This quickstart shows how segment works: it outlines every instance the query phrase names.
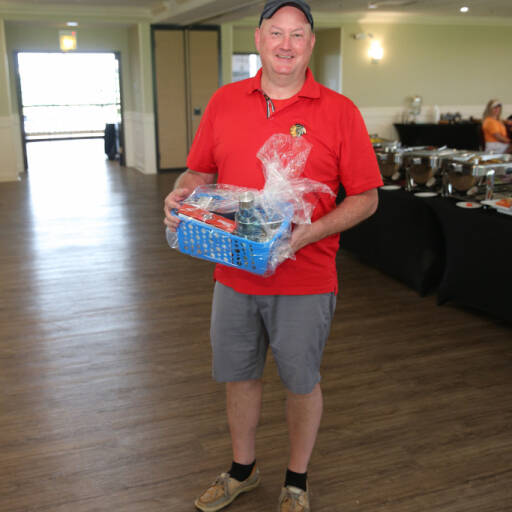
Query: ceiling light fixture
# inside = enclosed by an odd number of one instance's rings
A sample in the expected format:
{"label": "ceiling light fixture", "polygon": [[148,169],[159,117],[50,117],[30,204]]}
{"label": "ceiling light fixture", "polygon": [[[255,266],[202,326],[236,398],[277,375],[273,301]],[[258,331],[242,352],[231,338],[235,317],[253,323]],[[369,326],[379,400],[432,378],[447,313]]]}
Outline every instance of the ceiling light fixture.
{"label": "ceiling light fixture", "polygon": [[469,11],[469,7],[465,6],[464,6],[460,8],[460,12],[463,13],[467,13]]}
{"label": "ceiling light fixture", "polygon": [[72,27],[76,27],[78,26],[78,22],[72,21],[70,21],[66,23],[67,26]]}

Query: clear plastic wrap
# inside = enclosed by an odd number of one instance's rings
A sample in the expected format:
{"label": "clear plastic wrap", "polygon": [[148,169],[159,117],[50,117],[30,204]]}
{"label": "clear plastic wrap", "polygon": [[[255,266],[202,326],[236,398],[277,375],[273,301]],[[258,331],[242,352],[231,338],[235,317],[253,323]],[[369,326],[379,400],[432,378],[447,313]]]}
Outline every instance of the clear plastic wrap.
{"label": "clear plastic wrap", "polygon": [[311,223],[311,217],[318,200],[318,194],[322,193],[333,196],[332,190],[326,185],[317,181],[302,177],[307,159],[313,146],[306,139],[285,134],[274,134],[265,143],[256,155],[262,161],[265,178],[265,185],[262,191],[265,200],[270,204],[276,204],[282,202],[292,203],[294,209],[293,222],[297,224],[304,224]]}
{"label": "clear plastic wrap", "polygon": [[[182,221],[189,222],[189,213],[184,211],[186,206],[195,206],[194,220],[210,226],[211,232],[207,240],[196,233],[187,235],[182,231],[182,239],[186,236],[195,237],[196,241],[192,243],[192,250],[180,238],[180,226],[177,234],[167,229],[166,234],[169,245],[191,255],[266,276],[272,274],[283,261],[294,256],[290,243],[293,223],[298,224],[310,223],[312,214],[317,202],[319,193],[335,196],[327,185],[302,177],[307,159],[311,150],[311,144],[301,137],[282,134],[275,134],[268,139],[257,154],[263,165],[265,184],[262,190],[257,190],[224,184],[198,186],[183,203],[184,209],[176,213]],[[230,256],[210,248],[212,244],[226,246],[225,237],[217,232],[219,227],[228,231]],[[247,262],[247,254],[259,261],[252,266],[239,262]],[[223,217],[235,222],[233,231]],[[196,248],[199,238],[204,246]],[[222,228],[223,222],[228,227]]]}
{"label": "clear plastic wrap", "polygon": [[210,211],[225,214],[235,213],[238,209],[239,198],[240,194],[249,189],[241,188],[226,184],[214,184],[212,185],[202,185],[196,188],[188,198],[184,202],[204,209]]}

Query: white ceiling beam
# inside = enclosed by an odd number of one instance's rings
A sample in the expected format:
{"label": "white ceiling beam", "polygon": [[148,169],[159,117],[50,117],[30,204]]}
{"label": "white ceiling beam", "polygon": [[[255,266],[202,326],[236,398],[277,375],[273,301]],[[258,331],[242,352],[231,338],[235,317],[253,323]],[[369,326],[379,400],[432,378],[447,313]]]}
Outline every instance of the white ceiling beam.
{"label": "white ceiling beam", "polygon": [[261,0],[177,0],[168,0],[164,2],[165,10],[159,13],[155,17],[155,22],[166,23],[173,23],[185,25],[205,23],[210,20],[227,16],[232,16],[236,14],[241,18],[254,7],[261,9],[263,4]]}

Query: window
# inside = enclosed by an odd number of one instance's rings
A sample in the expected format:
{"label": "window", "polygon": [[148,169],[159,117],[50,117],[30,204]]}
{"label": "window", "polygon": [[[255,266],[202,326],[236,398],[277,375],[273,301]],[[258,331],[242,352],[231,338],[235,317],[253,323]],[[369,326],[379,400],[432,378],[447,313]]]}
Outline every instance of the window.
{"label": "window", "polygon": [[121,111],[119,77],[119,63],[114,53],[105,53],[19,52],[18,59],[24,126],[27,141],[50,137],[103,136],[106,123],[119,123],[121,119]]}
{"label": "window", "polygon": [[255,76],[257,72],[261,66],[261,62],[259,54],[247,54],[235,53],[232,57],[232,81],[234,82]]}

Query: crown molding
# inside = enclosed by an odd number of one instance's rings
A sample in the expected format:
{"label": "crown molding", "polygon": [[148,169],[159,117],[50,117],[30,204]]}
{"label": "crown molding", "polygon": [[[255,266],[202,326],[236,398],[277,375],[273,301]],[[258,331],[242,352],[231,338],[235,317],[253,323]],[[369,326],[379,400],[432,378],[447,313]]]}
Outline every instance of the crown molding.
{"label": "crown molding", "polygon": [[390,13],[363,12],[350,14],[336,13],[322,13],[314,14],[315,22],[315,26],[321,26],[326,27],[345,23],[384,24],[408,24],[431,25],[490,26],[508,26],[512,25],[512,17],[474,17],[465,15],[455,16],[427,15],[399,13]]}
{"label": "crown molding", "polygon": [[[478,17],[456,16],[431,16],[396,13],[369,13],[365,12],[344,14],[345,13],[328,13],[324,12],[314,13],[315,28],[324,28],[339,27],[345,24],[407,24],[430,25],[461,26],[512,26],[512,17]],[[232,23],[234,27],[248,27],[255,28],[258,24],[259,18],[252,16],[248,16],[233,22]]]}
{"label": "crown molding", "polygon": [[49,5],[39,6],[20,4],[10,1],[5,2],[0,1],[0,18],[9,21],[18,21],[39,20],[43,21],[65,19],[63,20],[74,19],[78,21],[117,22],[121,23],[132,22],[151,22],[153,18],[151,10],[143,8],[99,6],[94,7],[76,6]]}

